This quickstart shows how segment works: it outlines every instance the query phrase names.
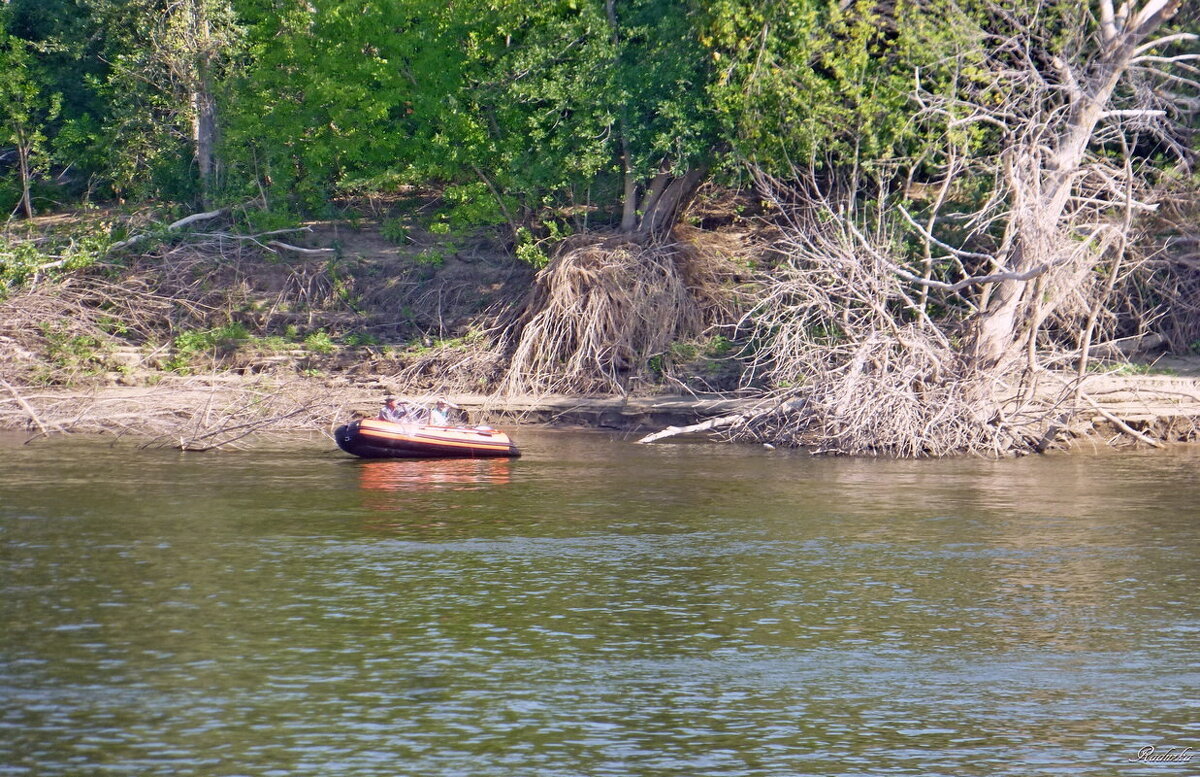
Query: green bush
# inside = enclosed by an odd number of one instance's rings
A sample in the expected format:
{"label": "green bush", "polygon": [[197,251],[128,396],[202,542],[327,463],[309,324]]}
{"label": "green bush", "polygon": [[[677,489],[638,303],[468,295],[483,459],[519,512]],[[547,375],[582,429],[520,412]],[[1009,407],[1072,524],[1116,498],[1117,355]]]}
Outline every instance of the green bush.
{"label": "green bush", "polygon": [[409,234],[409,227],[405,222],[397,218],[392,218],[384,221],[381,225],[380,232],[383,237],[389,241],[397,245],[402,245],[408,242]]}
{"label": "green bush", "polygon": [[448,186],[442,194],[449,207],[446,216],[451,228],[458,230],[502,224],[507,220],[490,188],[483,182],[478,181],[470,183]]}
{"label": "green bush", "polygon": [[448,255],[455,251],[455,247],[451,244],[440,248],[428,248],[423,250],[414,256],[413,260],[419,265],[436,268],[444,266]]}
{"label": "green bush", "polygon": [[322,354],[327,354],[332,352],[336,349],[336,345],[330,335],[323,330],[319,330],[310,334],[305,338],[304,343],[306,348],[315,353]]}
{"label": "green bush", "polygon": [[275,207],[270,209],[245,209],[239,212],[237,219],[238,227],[251,234],[259,234],[275,230],[296,228],[300,226],[301,221],[300,217],[288,209]]}
{"label": "green bush", "polygon": [[353,347],[374,346],[381,344],[378,338],[368,333],[352,333],[342,338],[342,343],[347,346]]}
{"label": "green bush", "polygon": [[547,266],[550,260],[548,256],[542,249],[539,243],[535,239],[530,229],[522,226],[517,232],[517,243],[515,247],[515,253],[517,258],[537,269],[541,269]]}
{"label": "green bush", "polygon": [[49,362],[59,370],[90,375],[96,374],[106,369],[106,356],[110,346],[94,336],[83,334],[72,334],[66,327],[65,323],[59,325],[44,323],[39,326],[45,339],[45,355]]}
{"label": "green bush", "polygon": [[231,322],[222,326],[206,330],[191,330],[185,331],[176,336],[172,343],[175,353],[163,366],[167,370],[184,373],[189,372],[193,359],[202,356],[215,358],[235,352],[252,339],[244,324],[237,322]]}
{"label": "green bush", "polygon": [[111,240],[108,234],[109,225],[101,222],[76,229],[69,234],[44,236],[39,243],[13,236],[0,236],[0,297],[8,290],[19,288],[32,278],[35,273],[52,277],[88,267],[95,264],[105,257]]}

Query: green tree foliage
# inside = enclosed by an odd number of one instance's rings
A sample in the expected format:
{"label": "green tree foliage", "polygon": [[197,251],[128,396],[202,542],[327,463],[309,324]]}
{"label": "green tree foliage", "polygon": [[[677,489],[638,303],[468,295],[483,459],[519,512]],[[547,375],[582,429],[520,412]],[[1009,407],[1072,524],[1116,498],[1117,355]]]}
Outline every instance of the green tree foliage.
{"label": "green tree foliage", "polygon": [[473,30],[468,51],[469,67],[464,85],[464,114],[473,133],[466,150],[470,162],[507,194],[518,199],[525,212],[536,210],[544,196],[559,202],[587,199],[586,188],[601,172],[611,169],[613,157],[606,145],[616,123],[606,99],[613,89],[610,64],[613,56],[610,36],[601,5],[564,2],[532,4],[500,0],[479,6],[489,21]]}
{"label": "green tree foliage", "polygon": [[61,94],[47,94],[42,85],[46,80],[37,73],[28,42],[4,32],[5,15],[0,14],[0,70],[4,75],[0,80],[0,142],[12,145],[15,152],[15,167],[20,185],[19,205],[29,219],[34,216],[31,189],[34,178],[47,172],[50,164],[47,148],[46,126],[56,118],[61,107]]}
{"label": "green tree foliage", "polygon": [[248,67],[238,80],[231,101],[227,141],[230,159],[237,163],[242,178],[254,187],[268,187],[300,207],[321,207],[337,191],[442,177],[462,166],[456,157],[469,139],[469,125],[457,113],[461,81],[463,28],[444,3],[424,0],[365,3],[348,0],[283,1],[247,0],[240,6],[248,28]]}
{"label": "green tree foliage", "polygon": [[[1035,13],[1043,29],[1062,28],[1065,42],[1073,20],[1096,24],[1072,1],[993,4],[983,0],[707,0],[461,0],[11,0],[1,5],[9,33],[28,60],[7,69],[33,83],[44,101],[61,94],[60,111],[41,110],[42,155],[119,198],[194,202],[215,185],[231,200],[265,193],[272,205],[319,210],[341,193],[392,190],[403,184],[441,188],[451,227],[498,222],[538,230],[568,215],[588,224],[646,221],[660,196],[678,182],[696,184],[707,170],[740,171],[744,163],[785,178],[795,166],[872,167],[918,178],[937,176],[947,139],[959,156],[1003,141],[991,128],[947,114],[940,123],[921,118],[915,95],[979,94],[984,52],[998,44],[997,25]],[[1180,24],[1197,26],[1194,10]]]}
{"label": "green tree foliage", "polygon": [[894,4],[842,3],[831,0],[718,0],[711,4],[704,39],[718,73],[712,93],[716,108],[738,156],[771,173],[787,175],[795,165],[852,162],[857,159],[883,161],[896,156],[914,154],[922,143],[921,129],[909,119],[916,109],[911,97],[919,80],[923,89],[944,90],[958,77],[970,78],[972,64],[971,43],[955,37],[968,28],[956,24],[964,13],[959,5],[945,0],[897,0]]}
{"label": "green tree foliage", "polygon": [[599,203],[603,206],[620,198],[635,208],[660,173],[679,175],[708,163],[718,142],[705,98],[710,71],[696,31],[701,16],[694,3],[676,0],[573,0],[541,5],[504,1],[489,6],[496,24],[478,32],[470,96],[478,114],[487,118],[479,162],[495,171],[510,190],[522,193],[527,209],[546,197],[567,204]]}
{"label": "green tree foliage", "polygon": [[45,127],[55,165],[71,171],[71,179],[86,183],[89,191],[139,200],[154,197],[183,201],[192,200],[211,176],[200,175],[206,157],[197,138],[203,137],[201,117],[208,115],[210,132],[216,133],[215,104],[237,51],[238,29],[230,0],[10,0],[4,7],[10,34],[26,43],[42,93],[62,95],[61,110]]}
{"label": "green tree foliage", "polygon": [[103,140],[117,155],[107,160],[107,172],[116,194],[138,197],[158,196],[185,202],[199,197],[209,188],[215,175],[216,105],[238,52],[240,32],[230,0],[80,0],[86,4],[98,29],[102,31],[108,68],[96,84],[105,101]]}
{"label": "green tree foliage", "polygon": [[562,0],[542,5],[503,0],[477,0],[451,5],[423,0],[273,2],[247,0],[240,7],[251,30],[250,67],[239,81],[229,138],[248,180],[271,183],[309,207],[337,191],[397,183],[443,182],[449,202],[472,210],[477,220],[521,222],[547,204],[565,205],[615,201],[625,169],[644,180],[663,170],[684,170],[711,154],[714,128],[704,104],[708,66],[694,29],[698,15],[689,3],[676,0]]}
{"label": "green tree foliage", "polygon": [[25,42],[42,94],[61,95],[61,110],[45,127],[47,152],[57,166],[70,172],[62,180],[74,183],[64,189],[62,195],[80,195],[91,178],[104,168],[105,151],[98,139],[106,105],[95,85],[107,69],[102,52],[102,37],[96,31],[85,0],[9,0],[4,9],[9,34]]}

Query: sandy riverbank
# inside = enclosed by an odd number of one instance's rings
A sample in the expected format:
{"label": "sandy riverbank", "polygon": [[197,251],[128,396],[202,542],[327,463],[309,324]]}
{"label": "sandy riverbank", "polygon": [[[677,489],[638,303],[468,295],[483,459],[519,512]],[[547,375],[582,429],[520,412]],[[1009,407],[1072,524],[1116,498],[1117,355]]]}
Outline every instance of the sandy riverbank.
{"label": "sandy riverbank", "polygon": [[[96,433],[135,437],[156,445],[191,448],[227,444],[255,434],[317,430],[328,433],[350,419],[375,415],[386,392],[420,403],[431,403],[435,395],[356,385],[338,385],[302,377],[247,377],[223,374],[164,378],[151,386],[110,386],[70,389],[0,386],[0,428],[42,434]],[[587,398],[554,396],[497,397],[474,394],[446,394],[446,398],[465,409],[473,423],[520,425],[563,425],[645,431],[748,410],[760,400],[676,396]]]}
{"label": "sandy riverbank", "polygon": [[[352,418],[375,415],[386,392],[419,402],[432,402],[434,395],[404,392],[386,385],[348,385],[300,376],[246,376],[218,373],[198,376],[165,376],[153,385],[65,389],[0,385],[0,428],[40,435],[90,433],[129,436],[148,446],[203,450],[230,445],[255,436],[302,431],[329,432]],[[1087,398],[1079,410],[1060,416],[1061,434],[1091,450],[1097,442],[1120,447],[1200,441],[1200,379],[1186,375],[1096,375],[1085,378],[1081,394]],[[560,425],[642,431],[695,424],[764,407],[766,399],[707,396],[590,397],[542,396],[501,397],[475,394],[451,394],[446,397],[467,411],[472,422],[517,427],[524,425]]]}

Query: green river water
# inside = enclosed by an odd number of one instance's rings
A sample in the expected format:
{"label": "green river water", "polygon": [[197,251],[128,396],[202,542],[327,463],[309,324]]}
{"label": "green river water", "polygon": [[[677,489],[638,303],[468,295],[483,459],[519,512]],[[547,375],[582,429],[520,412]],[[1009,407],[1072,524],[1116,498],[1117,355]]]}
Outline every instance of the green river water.
{"label": "green river water", "polygon": [[518,429],[513,434],[527,455],[517,461],[361,461],[319,437],[248,450],[186,455],[82,438],[21,444],[22,436],[0,436],[0,775],[562,777],[862,775],[1200,775],[1200,622],[1200,452],[938,461],[814,459],[802,453],[702,443],[642,445],[605,433]]}

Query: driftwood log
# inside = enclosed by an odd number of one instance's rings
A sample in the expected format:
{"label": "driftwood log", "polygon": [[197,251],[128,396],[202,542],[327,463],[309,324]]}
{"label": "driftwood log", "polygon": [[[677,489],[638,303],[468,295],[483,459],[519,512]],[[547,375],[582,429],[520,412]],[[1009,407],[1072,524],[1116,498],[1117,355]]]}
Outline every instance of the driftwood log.
{"label": "driftwood log", "polygon": [[747,414],[738,413],[715,418],[702,422],[682,427],[676,426],[669,426],[657,432],[644,436],[635,442],[641,444],[646,444],[683,434],[698,433],[731,426],[745,422],[748,418]]}

